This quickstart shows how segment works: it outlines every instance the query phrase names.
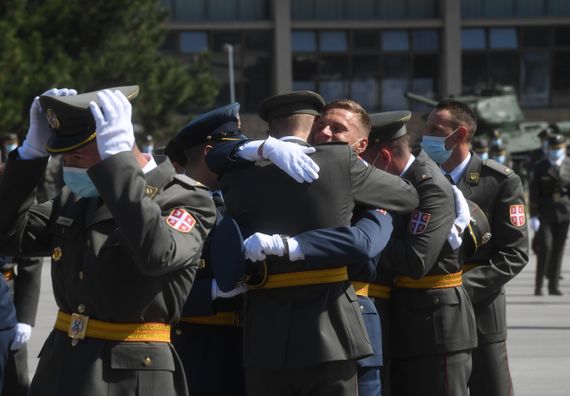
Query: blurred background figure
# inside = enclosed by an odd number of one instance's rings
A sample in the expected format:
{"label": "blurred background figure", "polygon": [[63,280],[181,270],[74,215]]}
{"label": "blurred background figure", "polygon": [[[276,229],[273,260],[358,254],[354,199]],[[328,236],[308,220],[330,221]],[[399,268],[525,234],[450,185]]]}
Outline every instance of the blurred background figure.
{"label": "blurred background figure", "polygon": [[143,140],[142,149],[141,151],[144,153],[151,154],[153,154],[154,148],[154,141],[152,136],[150,135],[146,135]]}
{"label": "blurred background figure", "polygon": [[489,158],[489,147],[487,139],[479,137],[480,138],[475,138],[472,143],[472,148],[475,153],[483,160],[488,160]]}
{"label": "blurred background figure", "polygon": [[553,134],[548,139],[548,156],[535,164],[532,172],[533,176],[530,186],[530,193],[531,229],[536,232],[532,245],[534,251],[537,255],[537,268],[535,282],[535,295],[542,295],[542,287],[545,274],[548,279],[548,291],[550,295],[562,295],[559,286],[560,274],[564,248],[570,222],[570,199],[569,195],[570,183],[570,161],[566,154],[567,144],[566,139],[563,135]]}
{"label": "blurred background figure", "polygon": [[509,154],[507,150],[505,145],[501,144],[493,144],[490,148],[488,154],[490,159],[492,159],[508,167],[512,167],[512,162]]}

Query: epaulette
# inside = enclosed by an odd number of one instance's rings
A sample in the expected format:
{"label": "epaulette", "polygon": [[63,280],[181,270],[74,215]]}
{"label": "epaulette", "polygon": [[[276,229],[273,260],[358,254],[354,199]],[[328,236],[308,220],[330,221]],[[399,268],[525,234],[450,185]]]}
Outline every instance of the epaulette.
{"label": "epaulette", "polygon": [[181,184],[187,187],[196,188],[202,188],[208,190],[209,188],[200,182],[195,180],[192,178],[186,175],[180,174],[178,174],[174,176],[173,181],[179,184]]}
{"label": "epaulette", "polygon": [[483,161],[483,166],[485,166],[507,177],[510,177],[516,174],[515,173],[511,168],[504,165],[494,160],[490,159]]}

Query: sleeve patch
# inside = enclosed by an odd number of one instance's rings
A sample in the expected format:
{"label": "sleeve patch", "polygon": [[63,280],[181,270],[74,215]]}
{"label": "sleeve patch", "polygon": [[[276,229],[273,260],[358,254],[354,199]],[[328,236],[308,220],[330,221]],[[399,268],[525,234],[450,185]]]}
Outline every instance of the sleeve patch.
{"label": "sleeve patch", "polygon": [[509,211],[510,219],[510,223],[514,226],[519,228],[524,226],[526,223],[526,219],[525,208],[523,204],[518,204],[514,205],[510,205]]}
{"label": "sleeve patch", "polygon": [[192,229],[196,223],[196,221],[192,215],[184,209],[178,208],[173,210],[166,219],[166,223],[172,228],[180,232],[185,233],[189,233]]}
{"label": "sleeve patch", "polygon": [[417,235],[424,233],[427,228],[427,226],[431,217],[431,214],[414,210],[411,215],[409,227],[412,234]]}

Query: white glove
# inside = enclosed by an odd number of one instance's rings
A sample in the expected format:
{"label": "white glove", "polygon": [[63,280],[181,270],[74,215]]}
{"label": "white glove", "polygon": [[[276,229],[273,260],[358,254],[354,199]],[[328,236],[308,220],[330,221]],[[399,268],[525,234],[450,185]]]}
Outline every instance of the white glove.
{"label": "white glove", "polygon": [[247,287],[245,284],[241,284],[236,287],[228,292],[224,292],[219,288],[215,279],[212,279],[212,285],[211,294],[212,300],[219,298],[231,298],[244,293],[247,291]]}
{"label": "white glove", "polygon": [[294,237],[290,237],[289,239],[288,237],[289,255],[289,260],[292,261],[302,260],[305,259],[304,253],[302,249],[300,244],[298,242]]}
{"label": "white glove", "polygon": [[[48,141],[52,133],[45,114],[39,102],[39,96],[36,96],[34,99],[30,109],[30,126],[26,137],[22,146],[18,149],[20,158],[27,160],[36,159],[49,156],[46,147]],[[59,89],[53,88],[43,93],[42,95],[57,96],[67,96],[76,95],[77,91],[73,89]]]}
{"label": "white glove", "polygon": [[539,217],[531,217],[530,222],[530,226],[533,232],[537,232],[540,227],[540,220],[537,218]]}
{"label": "white glove", "polygon": [[24,346],[29,340],[31,336],[32,331],[32,327],[30,325],[23,323],[17,323],[15,330],[16,330],[14,338],[11,345],[11,350],[17,350]]}
{"label": "white glove", "polygon": [[120,152],[131,151],[135,143],[135,139],[131,120],[132,108],[130,103],[123,93],[117,90],[113,92],[109,90],[105,90],[96,94],[101,104],[101,110],[95,102],[90,102],[90,108],[95,120],[97,136],[96,138],[99,154],[103,160],[112,156]]}
{"label": "white glove", "polygon": [[310,183],[318,178],[319,167],[307,154],[313,153],[317,150],[313,147],[302,146],[296,143],[283,141],[276,139],[272,137],[268,137],[261,148],[262,152],[262,157],[269,160],[299,183],[306,182]]}
{"label": "white glove", "polygon": [[459,233],[459,232],[455,226],[453,226],[448,236],[448,241],[453,250],[456,251],[461,247],[462,243],[462,238]]}
{"label": "white glove", "polygon": [[261,261],[265,259],[267,255],[283,256],[285,248],[281,236],[278,234],[269,235],[261,233],[255,233],[249,237],[244,241],[245,253],[245,258],[251,261]]}
{"label": "white glove", "polygon": [[467,202],[462,192],[454,185],[452,185],[455,201],[456,217],[454,221],[454,226],[457,226],[459,234],[462,234],[465,230],[470,221],[471,217],[469,207]]}

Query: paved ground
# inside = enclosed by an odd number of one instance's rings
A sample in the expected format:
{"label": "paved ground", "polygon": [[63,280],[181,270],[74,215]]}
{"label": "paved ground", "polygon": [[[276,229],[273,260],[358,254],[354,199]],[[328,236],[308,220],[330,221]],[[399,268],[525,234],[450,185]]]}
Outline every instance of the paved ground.
{"label": "paved ground", "polygon": [[[565,295],[561,297],[549,296],[535,297],[533,293],[534,287],[535,259],[534,255],[524,271],[507,286],[509,336],[508,349],[516,396],[539,396],[570,395],[570,245],[567,249],[563,266],[563,275],[565,279],[561,281],[561,288]],[[29,347],[30,376],[34,372],[37,365],[37,355],[45,339],[53,327],[56,307],[52,294],[49,269],[49,263],[44,268],[42,279],[42,290],[37,321]]]}

